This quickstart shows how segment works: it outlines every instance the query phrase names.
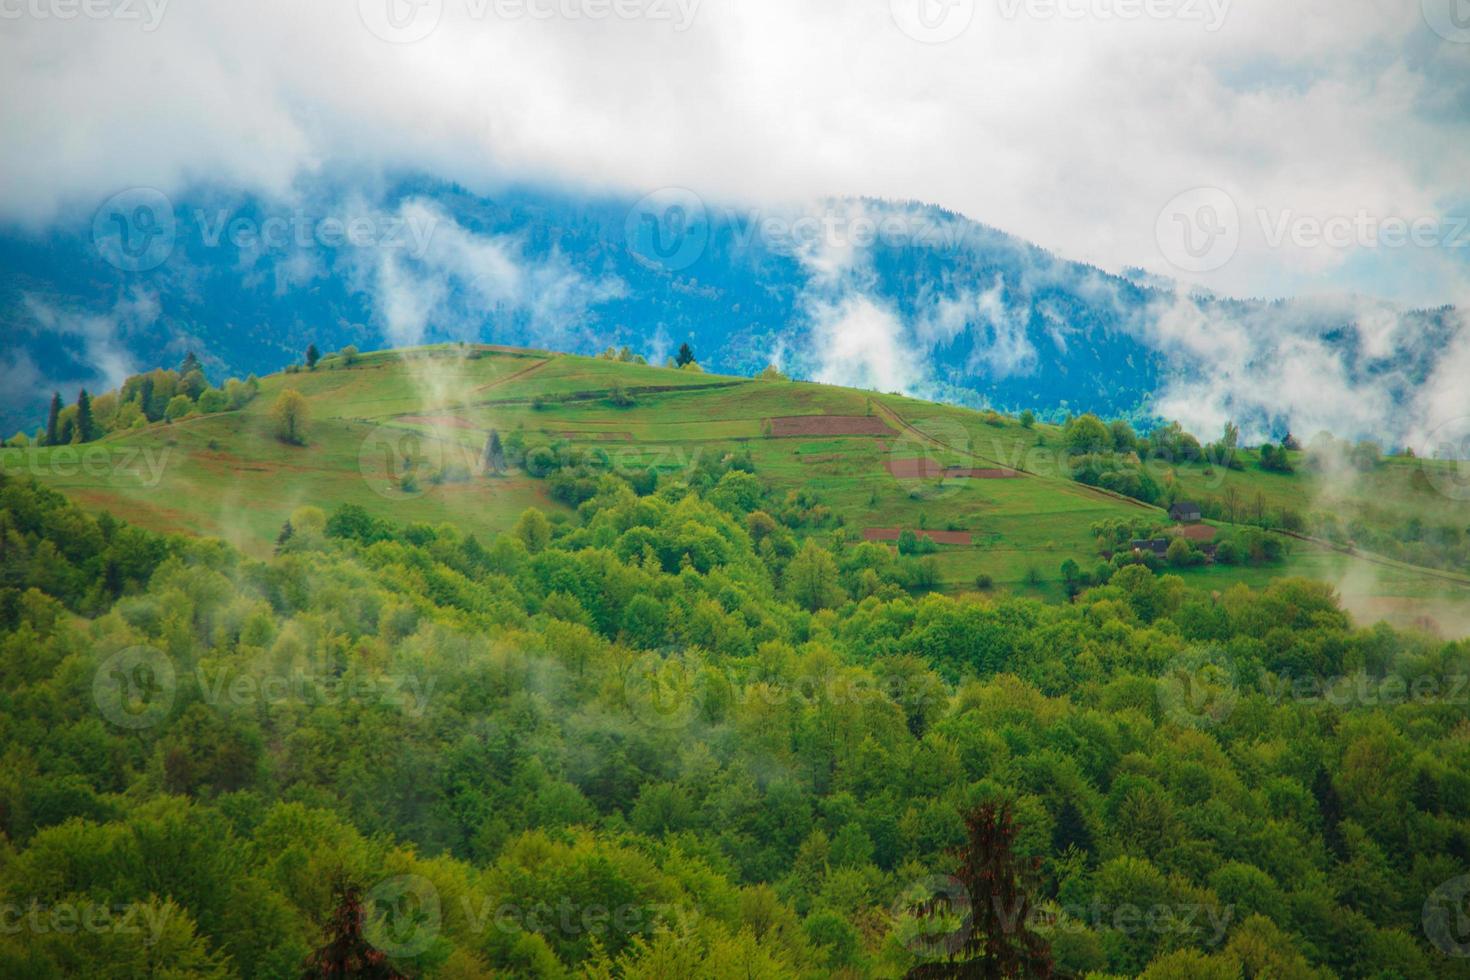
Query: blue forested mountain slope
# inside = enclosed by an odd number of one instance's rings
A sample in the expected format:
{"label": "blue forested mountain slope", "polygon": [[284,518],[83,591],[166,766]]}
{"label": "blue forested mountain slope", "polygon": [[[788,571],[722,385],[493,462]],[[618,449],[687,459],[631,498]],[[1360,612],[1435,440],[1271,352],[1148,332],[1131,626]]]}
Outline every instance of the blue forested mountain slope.
{"label": "blue forested mountain slope", "polygon": [[[9,228],[0,233],[0,316],[6,344],[0,367],[8,381],[0,424],[33,428],[52,387],[111,386],[126,372],[175,362],[192,348],[213,375],[265,373],[297,359],[309,342],[325,351],[461,338],[589,352],[621,344],[660,360],[688,341],[708,369],[750,374],[776,359],[794,376],[889,389],[975,405],[1150,417],[1159,390],[1250,368],[1286,336],[1329,348],[1348,381],[1382,387],[1390,400],[1406,398],[1428,376],[1455,331],[1453,311],[1387,311],[1403,326],[1387,346],[1365,343],[1363,304],[1241,301],[1183,294],[1173,283],[1083,266],[951,212],[915,204],[840,199],[800,212],[753,212],[670,191],[647,199],[583,198],[521,188],[485,197],[441,182],[412,178],[375,193],[325,183],[304,189],[288,204],[201,188],[170,199],[151,191],[127,190],[94,210],[80,209],[44,233]],[[1203,338],[1215,329],[1240,332],[1252,349],[1225,372]],[[1237,414],[1266,413],[1244,399]],[[1262,416],[1259,427],[1280,428],[1281,421]],[[1367,304],[1371,316],[1383,317],[1384,304]]]}

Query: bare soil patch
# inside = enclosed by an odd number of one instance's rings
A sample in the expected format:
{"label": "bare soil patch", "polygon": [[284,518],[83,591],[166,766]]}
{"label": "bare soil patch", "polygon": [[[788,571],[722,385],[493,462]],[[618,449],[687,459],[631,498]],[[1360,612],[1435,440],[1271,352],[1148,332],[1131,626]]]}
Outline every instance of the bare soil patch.
{"label": "bare soil patch", "polygon": [[876,416],[853,416],[812,415],[769,418],[771,437],[812,436],[875,435],[895,435],[893,429]]}
{"label": "bare soil patch", "polygon": [[945,474],[945,468],[935,460],[922,458],[920,459],[890,459],[886,460],[886,466],[890,474],[896,478],[907,479],[937,478]]}
{"label": "bare soil patch", "polygon": [[1211,526],[1202,524],[1181,525],[1172,529],[1175,534],[1191,541],[1210,541],[1214,539],[1216,534],[1216,529]]}

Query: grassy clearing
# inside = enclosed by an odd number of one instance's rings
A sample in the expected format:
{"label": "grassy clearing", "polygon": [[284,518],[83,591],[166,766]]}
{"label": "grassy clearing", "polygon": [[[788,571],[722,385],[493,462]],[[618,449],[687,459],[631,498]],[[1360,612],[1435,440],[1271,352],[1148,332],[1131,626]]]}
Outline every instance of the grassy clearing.
{"label": "grassy clearing", "polygon": [[[854,540],[870,527],[969,531],[971,545],[942,545],[935,557],[946,591],[971,591],[978,575],[988,575],[997,589],[1061,601],[1060,564],[1070,557],[1087,569],[1097,561],[1091,526],[1108,518],[1164,517],[1162,511],[1073,483],[1056,462],[1060,429],[903,397],[805,383],[740,379],[536,351],[443,347],[362,355],[349,367],[329,358],[315,371],[272,375],[247,409],[119,434],[85,448],[93,465],[67,464],[75,448],[0,451],[0,467],[31,473],[88,505],[105,508],[146,527],[222,536],[254,554],[268,553],[283,522],[296,506],[353,503],[396,521],[446,521],[481,535],[506,530],[529,505],[556,512],[543,483],[519,473],[400,492],[393,481],[395,462],[385,443],[416,432],[415,452],[433,461],[459,461],[471,469],[491,428],[602,449],[619,468],[684,473],[705,455],[749,452],[761,477],[783,492],[810,492],[842,519],[840,534]],[[1435,491],[1413,461],[1394,459],[1349,484],[1329,484],[1321,474],[1262,472],[1249,452],[1243,472],[1181,465],[1158,477],[1177,480],[1188,494],[1218,497],[1229,491],[1277,509],[1317,500],[1381,520],[1470,521],[1466,505]],[[1465,590],[1409,566],[1377,564],[1298,541],[1287,564],[1271,568],[1197,568],[1181,573],[1191,585],[1212,590],[1296,573],[1333,582],[1368,610],[1376,602],[1397,619],[1465,601]],[[765,419],[803,415],[856,416],[881,418],[893,435],[769,437]],[[286,387],[306,396],[312,416],[307,447],[287,446],[270,433],[269,407]],[[1011,468],[1027,471],[1012,479],[943,478],[946,467]],[[610,394],[617,387],[630,394],[633,404],[617,406]],[[889,465],[917,460],[898,472],[934,474],[895,477]]]}

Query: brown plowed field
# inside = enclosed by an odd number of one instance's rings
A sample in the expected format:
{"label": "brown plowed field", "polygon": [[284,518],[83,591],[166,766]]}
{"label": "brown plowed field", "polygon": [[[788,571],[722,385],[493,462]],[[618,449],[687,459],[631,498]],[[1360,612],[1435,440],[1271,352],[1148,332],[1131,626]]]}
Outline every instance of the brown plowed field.
{"label": "brown plowed field", "polygon": [[771,437],[804,436],[893,435],[893,430],[880,419],[873,416],[852,416],[812,415],[769,418]]}

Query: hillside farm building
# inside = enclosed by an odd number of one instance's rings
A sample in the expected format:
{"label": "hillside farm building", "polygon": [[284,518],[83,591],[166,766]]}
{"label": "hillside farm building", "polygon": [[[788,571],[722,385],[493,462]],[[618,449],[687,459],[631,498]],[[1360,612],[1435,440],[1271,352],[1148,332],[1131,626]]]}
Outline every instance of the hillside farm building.
{"label": "hillside farm building", "polygon": [[1171,519],[1181,523],[1192,523],[1199,522],[1203,517],[1198,503],[1187,501],[1180,501],[1171,505],[1168,512]]}

